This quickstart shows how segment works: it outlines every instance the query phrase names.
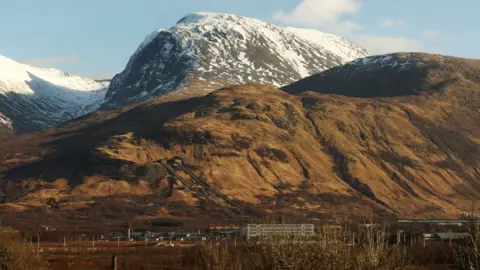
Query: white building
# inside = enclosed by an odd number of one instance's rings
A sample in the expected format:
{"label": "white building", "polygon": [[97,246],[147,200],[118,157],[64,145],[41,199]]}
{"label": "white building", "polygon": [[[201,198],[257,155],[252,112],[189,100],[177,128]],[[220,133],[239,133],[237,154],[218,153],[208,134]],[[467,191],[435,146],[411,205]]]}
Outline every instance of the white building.
{"label": "white building", "polygon": [[251,237],[270,236],[312,236],[314,233],[314,224],[249,224],[243,227],[241,231],[241,235],[244,236],[248,239]]}

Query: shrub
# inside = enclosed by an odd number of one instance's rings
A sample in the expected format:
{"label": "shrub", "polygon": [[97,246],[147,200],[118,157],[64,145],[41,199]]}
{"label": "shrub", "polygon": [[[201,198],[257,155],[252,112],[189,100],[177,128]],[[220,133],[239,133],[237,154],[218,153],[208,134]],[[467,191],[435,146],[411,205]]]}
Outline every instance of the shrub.
{"label": "shrub", "polygon": [[454,252],[454,259],[455,265],[457,269],[480,269],[480,225],[472,223],[468,238],[461,242],[456,245]]}
{"label": "shrub", "polygon": [[196,269],[241,270],[328,270],[333,269],[337,270],[350,269],[366,270],[389,269],[394,270],[407,269],[411,262],[408,258],[405,248],[388,244],[386,237],[386,231],[384,227],[374,227],[368,228],[359,242],[353,245],[354,233],[348,230],[348,226],[338,226],[319,233],[313,237],[303,237],[281,236],[257,238],[240,247],[229,247],[225,245],[204,245],[196,255]]}
{"label": "shrub", "polygon": [[31,244],[22,239],[18,233],[11,228],[7,227],[0,227],[0,264],[7,268],[5,269],[14,270],[47,269],[47,264],[36,252],[31,246]]}

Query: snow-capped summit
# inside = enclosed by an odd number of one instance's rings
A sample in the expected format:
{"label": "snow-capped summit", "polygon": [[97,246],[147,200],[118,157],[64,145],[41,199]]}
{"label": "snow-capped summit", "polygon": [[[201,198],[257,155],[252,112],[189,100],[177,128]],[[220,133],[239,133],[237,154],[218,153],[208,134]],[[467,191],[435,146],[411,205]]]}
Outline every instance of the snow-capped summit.
{"label": "snow-capped summit", "polygon": [[190,85],[201,84],[207,91],[221,85],[254,82],[272,84],[276,86],[285,85],[307,76],[367,55],[366,50],[355,44],[338,36],[314,30],[279,27],[260,20],[236,15],[204,12],[191,13],[178,21],[176,25],[167,30],[159,29],[148,35],[131,57],[124,71],[114,77],[106,96],[106,107],[115,107],[145,100]]}
{"label": "snow-capped summit", "polygon": [[104,99],[108,82],[100,82],[90,79],[83,78],[69,73],[50,68],[39,68],[17,62],[4,56],[0,55],[0,123],[4,128],[9,127],[19,133],[43,129],[88,113],[99,108]]}

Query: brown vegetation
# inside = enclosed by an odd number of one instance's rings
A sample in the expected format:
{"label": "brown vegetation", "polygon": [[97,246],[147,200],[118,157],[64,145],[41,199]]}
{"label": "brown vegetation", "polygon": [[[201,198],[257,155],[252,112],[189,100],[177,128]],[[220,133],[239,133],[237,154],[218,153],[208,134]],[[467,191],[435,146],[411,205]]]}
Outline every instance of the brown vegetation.
{"label": "brown vegetation", "polygon": [[459,269],[480,269],[480,225],[472,223],[470,227],[469,237],[459,245],[455,248],[454,257],[455,266]]}
{"label": "brown vegetation", "polygon": [[[84,247],[55,248],[51,250],[44,247],[43,255],[50,261],[52,269],[64,269],[67,265],[73,269],[81,269],[87,265],[91,269],[104,269],[112,264],[111,256],[116,255],[119,269],[171,269],[248,270],[301,269],[305,270],[338,269],[366,269],[370,270],[409,269],[452,269],[456,262],[453,255],[457,245],[450,246],[446,243],[427,243],[426,247],[420,243],[404,245],[396,245],[388,243],[387,228],[383,226],[373,226],[358,230],[349,229],[349,222],[342,222],[335,225],[319,230],[317,235],[310,237],[291,237],[283,236],[254,238],[247,242],[237,239],[197,242],[197,246],[187,246],[182,242],[176,242],[174,247],[167,246],[129,247],[116,248],[111,245],[100,246],[96,248]],[[458,265],[459,269],[468,269]]]}
{"label": "brown vegetation", "polygon": [[352,245],[352,234],[344,231],[324,233],[317,237],[310,238],[300,237],[279,237],[258,239],[259,243],[254,241],[241,248],[230,247],[223,245],[206,245],[201,247],[196,256],[196,269],[235,270],[245,269],[243,270],[298,269],[310,270],[319,269],[403,269],[408,269],[411,264],[411,259],[407,253],[407,248],[389,245],[386,241],[384,231],[380,230],[376,231],[371,230],[362,244],[358,245]]}
{"label": "brown vegetation", "polygon": [[7,227],[0,227],[0,265],[1,269],[24,270],[38,269],[39,270],[43,269],[47,269],[46,261],[42,259],[31,245],[31,243],[26,242],[26,240],[21,238],[17,232],[11,228]]}

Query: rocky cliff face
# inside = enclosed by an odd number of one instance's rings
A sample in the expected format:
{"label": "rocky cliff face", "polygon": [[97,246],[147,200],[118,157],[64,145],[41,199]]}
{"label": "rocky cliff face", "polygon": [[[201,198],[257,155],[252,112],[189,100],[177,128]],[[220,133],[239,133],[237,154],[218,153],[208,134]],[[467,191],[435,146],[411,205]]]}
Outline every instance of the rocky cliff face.
{"label": "rocky cliff face", "polygon": [[147,37],[130,59],[124,71],[114,77],[107,94],[105,107],[116,107],[149,99],[186,86],[193,87],[199,83],[207,90],[215,89],[222,85],[254,82],[271,84],[275,86],[285,85],[312,74],[367,55],[366,51],[357,45],[340,37],[313,30],[280,27],[255,19],[227,14],[203,13],[194,13],[183,18],[173,27],[167,30],[157,30]]}

